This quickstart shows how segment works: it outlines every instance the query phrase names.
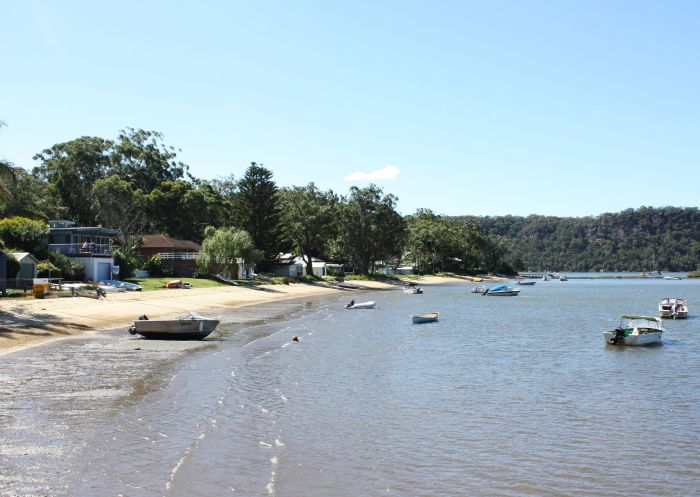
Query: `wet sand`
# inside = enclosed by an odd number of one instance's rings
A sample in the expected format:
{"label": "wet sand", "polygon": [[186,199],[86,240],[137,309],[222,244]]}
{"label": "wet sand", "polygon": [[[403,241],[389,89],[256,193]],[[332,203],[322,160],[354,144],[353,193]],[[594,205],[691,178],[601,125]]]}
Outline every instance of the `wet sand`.
{"label": "wet sand", "polygon": [[[89,334],[94,332],[128,325],[139,316],[145,314],[152,318],[165,318],[177,316],[191,310],[207,315],[213,315],[226,309],[311,296],[319,296],[350,291],[329,285],[292,284],[288,285],[269,285],[252,287],[228,286],[210,288],[168,289],[146,292],[109,293],[107,297],[98,300],[84,297],[37,299],[9,299],[0,301],[0,355],[2,355],[60,339]],[[409,280],[423,285],[438,284],[460,284],[471,283],[471,279],[458,277],[420,277]],[[372,281],[350,281],[361,289],[375,290],[395,288],[395,284]]]}

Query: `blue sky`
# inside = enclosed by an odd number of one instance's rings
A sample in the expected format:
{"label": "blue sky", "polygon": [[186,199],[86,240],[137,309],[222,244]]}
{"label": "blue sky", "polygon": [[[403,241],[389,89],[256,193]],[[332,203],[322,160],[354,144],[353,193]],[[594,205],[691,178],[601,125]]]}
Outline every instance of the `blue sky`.
{"label": "blue sky", "polygon": [[5,1],[0,18],[4,40],[0,47],[0,118],[8,125],[0,131],[0,156],[31,169],[34,154],[54,144],[87,135],[115,138],[121,128],[132,127],[160,131],[198,178],[241,175],[251,160],[260,162],[273,171],[280,187],[312,182],[340,193],[371,180],[399,197],[399,210],[406,215],[423,206],[442,214],[583,216],[646,206],[697,206],[700,170],[700,1],[566,1],[420,2],[402,1],[308,2],[265,1],[143,2]]}

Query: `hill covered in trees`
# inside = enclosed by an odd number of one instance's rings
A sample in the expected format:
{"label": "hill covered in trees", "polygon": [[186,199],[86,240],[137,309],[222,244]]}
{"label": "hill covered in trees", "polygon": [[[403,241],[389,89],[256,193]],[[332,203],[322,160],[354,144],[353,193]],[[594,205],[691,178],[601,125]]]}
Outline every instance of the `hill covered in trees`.
{"label": "hill covered in trees", "polygon": [[477,223],[487,236],[503,237],[510,250],[509,258],[515,268],[531,270],[582,271],[687,271],[696,269],[700,261],[700,209],[668,207],[661,208],[642,207],[615,213],[607,213],[592,217],[575,218],[532,215],[526,217],[516,216],[483,217],[463,216],[457,218]]}

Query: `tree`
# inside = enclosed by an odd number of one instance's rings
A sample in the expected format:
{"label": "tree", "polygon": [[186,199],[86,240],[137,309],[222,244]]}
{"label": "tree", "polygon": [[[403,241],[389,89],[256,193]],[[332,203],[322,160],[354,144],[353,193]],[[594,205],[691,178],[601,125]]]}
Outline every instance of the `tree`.
{"label": "tree", "polygon": [[252,236],[256,247],[262,251],[261,270],[268,270],[278,258],[280,245],[279,210],[277,203],[277,194],[278,188],[272,179],[273,175],[271,171],[253,161],[239,182],[234,205],[237,218],[236,225],[245,230]]}
{"label": "tree", "polygon": [[11,185],[5,198],[0,198],[0,216],[7,217],[20,216],[38,220],[59,219],[60,215],[59,202],[56,202],[46,183],[37,178],[21,167],[15,167],[13,179],[6,184]]}
{"label": "tree", "polygon": [[203,228],[208,225],[215,225],[218,218],[218,207],[222,200],[207,184],[196,188],[189,182],[182,180],[167,180],[162,182],[147,195],[150,230],[163,232],[175,238],[197,241],[202,240]]}
{"label": "tree", "polygon": [[182,179],[188,171],[188,165],[176,160],[177,154],[175,148],[162,144],[163,136],[160,132],[129,128],[121,131],[114,146],[113,173],[132,183],[133,187],[148,193],[155,189],[162,182]]}
{"label": "tree", "polygon": [[55,189],[59,200],[66,209],[67,216],[84,225],[92,225],[96,224],[92,206],[93,201],[92,190],[95,181],[106,177],[110,173],[112,162],[111,153],[113,142],[97,137],[82,137],[71,141],[58,144],[35,155],[34,160],[41,161],[40,165],[34,168],[33,173],[40,179],[53,185]]}
{"label": "tree", "polygon": [[368,274],[376,261],[400,255],[405,235],[405,222],[395,209],[397,198],[392,194],[384,195],[382,189],[372,184],[364,188],[352,187],[349,196],[341,209],[342,229],[342,237],[354,266],[360,269],[361,274]]}
{"label": "tree", "polygon": [[[407,245],[412,254],[419,271],[428,269],[434,271],[438,265],[443,270],[444,260],[447,256],[459,255],[463,245],[457,225],[445,218],[434,214],[430,209],[419,209],[415,215],[407,217],[408,240]],[[426,263],[428,268],[424,267]]]}
{"label": "tree", "polygon": [[200,253],[196,261],[198,272],[202,274],[219,274],[229,277],[236,275],[239,261],[243,261],[247,264],[252,264],[258,261],[261,255],[254,245],[252,238],[246,231],[233,228],[224,228],[216,229],[209,226],[205,231],[205,236]]}
{"label": "tree", "polygon": [[101,224],[122,231],[122,246],[128,248],[132,247],[134,235],[142,234],[147,223],[146,210],[146,198],[140,189],[133,189],[132,184],[114,175],[98,180],[93,184],[92,195],[95,200],[92,206],[96,220]]}
{"label": "tree", "polygon": [[0,238],[6,247],[13,248],[29,252],[33,250],[49,233],[49,227],[46,223],[22,217],[13,217],[0,220]]}
{"label": "tree", "polygon": [[280,221],[281,230],[283,239],[293,245],[306,264],[306,271],[308,275],[313,275],[312,255],[319,255],[323,250],[335,231],[335,217],[337,210],[338,198],[332,191],[324,192],[318,189],[312,182],[303,187],[296,186],[281,189],[279,193]]}
{"label": "tree", "polygon": [[[0,158],[0,200],[5,200],[11,197],[12,186],[14,185],[15,177],[15,169],[12,163],[4,159]],[[7,125],[4,121],[0,120],[0,128],[1,128]]]}

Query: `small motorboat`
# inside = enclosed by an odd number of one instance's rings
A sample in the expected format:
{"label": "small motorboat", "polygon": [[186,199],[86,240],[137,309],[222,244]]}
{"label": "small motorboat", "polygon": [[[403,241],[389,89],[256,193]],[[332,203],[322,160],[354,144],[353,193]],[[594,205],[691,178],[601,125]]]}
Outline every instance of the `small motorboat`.
{"label": "small motorboat", "polygon": [[526,281],[519,281],[515,284],[517,285],[522,286],[530,286],[535,285],[536,281],[530,280]]}
{"label": "small motorboat", "polygon": [[346,310],[347,309],[371,309],[375,307],[376,303],[373,301],[364,302],[360,303],[355,303],[355,301],[351,299],[351,302],[345,305]]}
{"label": "small motorboat", "polygon": [[421,324],[426,323],[433,322],[437,321],[439,316],[439,312],[432,312],[427,314],[421,315],[412,315],[412,324]]}
{"label": "small motorboat", "polygon": [[663,276],[663,279],[666,280],[679,280],[683,279],[681,277],[673,276]]}
{"label": "small motorboat", "polygon": [[423,292],[422,288],[414,283],[408,283],[403,286],[403,292],[407,294],[422,294]]}
{"label": "small motorboat", "polygon": [[484,294],[488,289],[488,287],[484,286],[476,286],[470,290],[470,293],[480,294]]}
{"label": "small motorboat", "polygon": [[515,288],[504,285],[497,285],[497,286],[486,289],[486,291],[482,293],[482,295],[491,296],[517,296],[521,290],[520,288]]}
{"label": "small motorboat", "polygon": [[568,281],[568,277],[565,275],[561,275],[559,278],[560,281]]}
{"label": "small motorboat", "polygon": [[182,340],[201,339],[206,337],[214,331],[220,322],[218,318],[213,318],[205,317],[194,311],[189,311],[186,315],[173,319],[151,320],[145,315],[140,316],[129,329],[129,333],[133,335],[137,334],[150,339]]}
{"label": "small motorboat", "polygon": [[660,318],[649,316],[641,316],[625,315],[621,317],[619,326],[613,330],[604,332],[605,343],[613,345],[646,345],[656,343],[660,343],[662,334],[665,330],[662,322]]}
{"label": "small motorboat", "polygon": [[659,303],[659,314],[661,318],[684,319],[688,317],[688,304],[687,299],[677,298],[664,298]]}

